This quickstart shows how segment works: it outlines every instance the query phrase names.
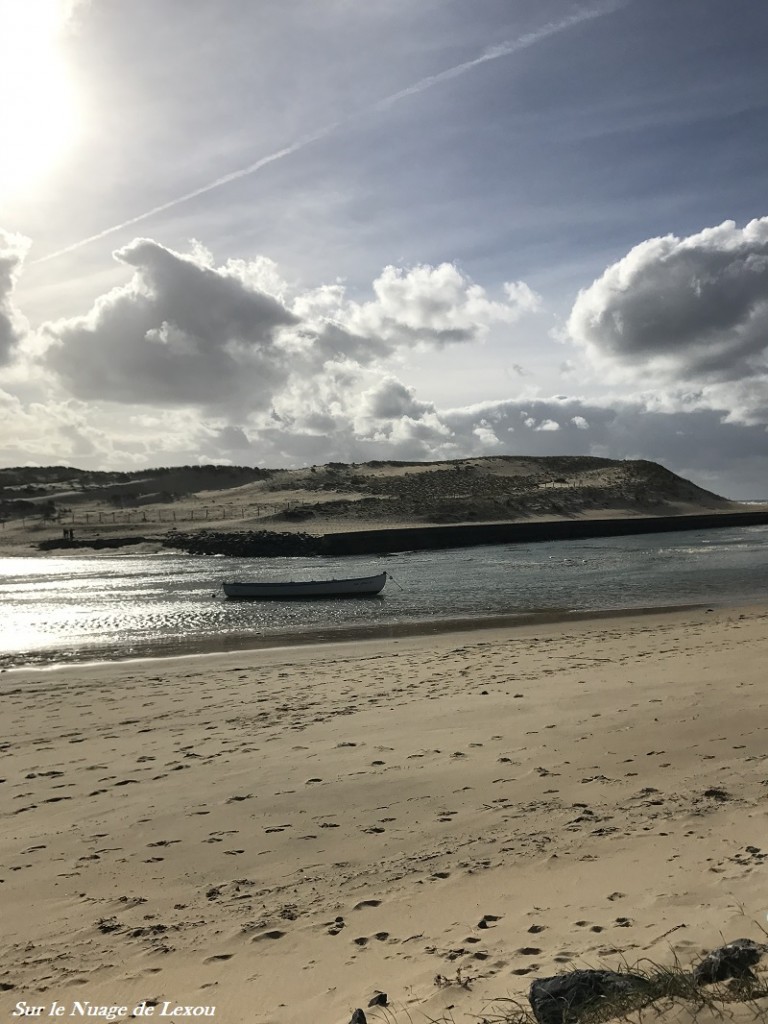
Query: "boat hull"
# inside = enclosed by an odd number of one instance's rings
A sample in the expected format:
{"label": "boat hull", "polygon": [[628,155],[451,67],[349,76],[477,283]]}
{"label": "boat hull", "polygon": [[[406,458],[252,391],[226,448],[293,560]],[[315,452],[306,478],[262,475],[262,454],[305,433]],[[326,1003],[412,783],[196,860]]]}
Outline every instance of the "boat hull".
{"label": "boat hull", "polygon": [[336,580],[328,580],[293,582],[226,582],[221,585],[226,598],[277,600],[300,598],[358,597],[378,595],[384,587],[387,576],[386,572],[374,576]]}

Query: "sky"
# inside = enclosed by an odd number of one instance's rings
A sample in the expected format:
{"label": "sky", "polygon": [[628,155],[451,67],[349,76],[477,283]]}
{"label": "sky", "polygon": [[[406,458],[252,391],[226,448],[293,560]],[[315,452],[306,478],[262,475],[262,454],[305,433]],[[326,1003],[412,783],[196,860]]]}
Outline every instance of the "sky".
{"label": "sky", "polygon": [[768,7],[751,0],[145,0],[0,0],[0,464],[119,469],[202,463],[283,467],[377,459],[422,461],[488,455],[590,455],[654,461],[730,498],[768,498]]}

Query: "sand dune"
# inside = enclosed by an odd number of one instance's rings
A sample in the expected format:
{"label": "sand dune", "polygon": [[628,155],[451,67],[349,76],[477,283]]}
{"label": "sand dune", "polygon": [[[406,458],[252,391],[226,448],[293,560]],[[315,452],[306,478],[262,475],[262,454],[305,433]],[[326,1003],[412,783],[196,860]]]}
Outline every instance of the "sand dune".
{"label": "sand dune", "polygon": [[[0,963],[0,1006],[7,1020],[16,1002],[133,1006],[142,1001],[211,1007],[220,1022],[346,1022],[358,1005],[374,1020],[478,1019],[499,996],[523,999],[531,979],[575,966],[615,966],[644,959],[691,964],[701,952],[739,935],[761,939],[766,915],[766,843],[768,610],[708,611],[704,610],[385,641],[1,674],[5,739],[0,748],[0,871],[4,933]],[[366,1009],[377,990],[387,993],[390,1008]]]}
{"label": "sand dune", "polygon": [[287,470],[240,467],[181,467],[127,474],[86,472],[57,467],[0,470],[0,553],[36,552],[39,544],[61,542],[63,530],[73,527],[78,545],[93,541],[145,539],[145,548],[125,547],[128,551],[158,550],[169,531],[229,531],[268,530],[319,535],[385,528],[485,523],[665,516],[755,510],[710,493],[652,462],[569,456],[547,458],[499,456],[426,463],[377,462],[318,466]]}

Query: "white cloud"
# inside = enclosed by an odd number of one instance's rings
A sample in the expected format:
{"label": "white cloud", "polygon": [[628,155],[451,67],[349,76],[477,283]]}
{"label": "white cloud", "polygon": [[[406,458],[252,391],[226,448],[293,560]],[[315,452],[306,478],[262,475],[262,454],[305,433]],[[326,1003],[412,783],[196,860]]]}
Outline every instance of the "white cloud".
{"label": "white cloud", "polygon": [[475,341],[485,336],[491,325],[498,323],[513,323],[525,313],[535,311],[541,300],[522,282],[505,285],[507,301],[499,301],[489,298],[484,288],[474,283],[453,264],[443,263],[436,267],[421,265],[408,270],[388,266],[372,284],[376,300],[360,305],[351,302],[342,313],[351,330],[383,338],[395,344],[429,342],[440,346],[455,342]]}
{"label": "white cloud", "polygon": [[0,229],[0,366],[10,363],[16,349],[28,330],[28,325],[13,303],[13,292],[26,254],[31,243],[25,238],[17,234],[11,234]]}
{"label": "white cloud", "polygon": [[730,408],[732,417],[747,422],[757,418],[766,422],[768,381],[768,217],[751,221],[741,230],[731,220],[683,239],[672,235],[647,240],[633,248],[624,258],[612,265],[590,287],[580,292],[567,322],[570,335],[597,364],[635,373],[641,368],[661,385],[699,387],[701,403],[720,410]]}
{"label": "white cloud", "polygon": [[328,430],[328,418],[351,404],[346,392],[369,390],[370,416],[404,403],[420,419],[429,409],[386,378],[385,362],[399,349],[421,344],[439,348],[450,341],[478,342],[493,323],[511,323],[536,305],[535,295],[522,281],[508,287],[508,299],[496,301],[451,264],[404,269],[387,268],[372,284],[374,298],[362,303],[349,299],[341,282],[301,291],[285,282],[273,261],[260,256],[250,261],[232,260],[217,268],[210,253],[195,241],[190,254],[177,253],[149,239],[139,239],[115,253],[115,259],[134,270],[131,281],[99,297],[86,314],[45,324],[41,334],[49,342],[40,362],[76,398],[165,407],[197,407],[239,423],[245,417],[274,410],[281,416],[303,421],[310,430]]}
{"label": "white cloud", "polygon": [[520,311],[535,312],[542,308],[542,298],[528,286],[525,282],[518,281],[504,283],[504,290],[510,300]]}

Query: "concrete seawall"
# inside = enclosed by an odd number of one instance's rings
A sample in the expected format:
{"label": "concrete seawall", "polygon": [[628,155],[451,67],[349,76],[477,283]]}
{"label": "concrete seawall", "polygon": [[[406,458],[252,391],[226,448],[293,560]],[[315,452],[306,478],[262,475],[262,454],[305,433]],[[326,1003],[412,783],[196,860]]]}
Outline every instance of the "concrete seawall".
{"label": "concrete seawall", "polygon": [[401,528],[327,534],[322,537],[322,553],[335,556],[344,555],[381,553],[411,550],[424,550],[508,543],[524,543],[717,528],[768,524],[768,509],[754,512],[732,512],[661,517],[586,519]]}

